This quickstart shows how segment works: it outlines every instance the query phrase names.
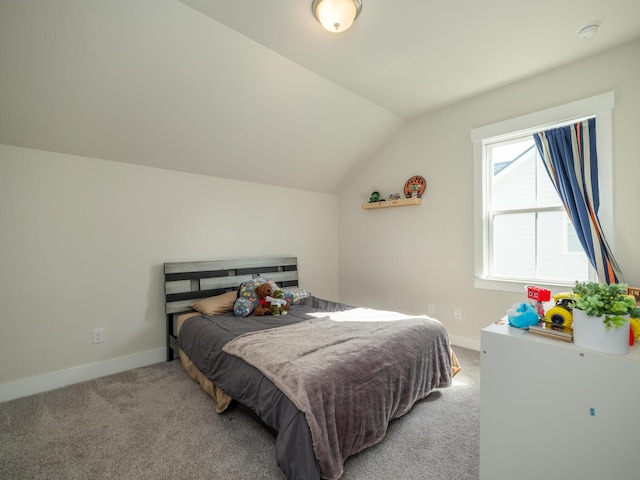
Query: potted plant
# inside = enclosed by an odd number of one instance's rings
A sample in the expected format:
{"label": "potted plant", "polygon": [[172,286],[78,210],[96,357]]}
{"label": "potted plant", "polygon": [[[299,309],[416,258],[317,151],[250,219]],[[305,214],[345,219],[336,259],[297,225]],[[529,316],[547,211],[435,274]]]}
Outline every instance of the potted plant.
{"label": "potted plant", "polygon": [[615,354],[628,354],[629,338],[629,316],[637,317],[640,313],[640,309],[636,307],[635,297],[627,295],[627,284],[605,284],[594,282],[577,282],[572,292],[577,296],[572,300],[573,306],[573,317],[574,343],[593,350]]}

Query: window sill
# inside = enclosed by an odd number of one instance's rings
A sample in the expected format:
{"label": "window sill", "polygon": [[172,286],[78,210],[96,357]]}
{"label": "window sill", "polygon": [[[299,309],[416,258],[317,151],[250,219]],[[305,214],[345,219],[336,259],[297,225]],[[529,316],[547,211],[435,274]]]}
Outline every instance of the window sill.
{"label": "window sill", "polygon": [[527,285],[535,285],[556,292],[570,291],[574,288],[574,283],[549,283],[531,282],[511,280],[505,280],[489,279],[474,277],[474,287],[480,289],[485,289],[525,294]]}

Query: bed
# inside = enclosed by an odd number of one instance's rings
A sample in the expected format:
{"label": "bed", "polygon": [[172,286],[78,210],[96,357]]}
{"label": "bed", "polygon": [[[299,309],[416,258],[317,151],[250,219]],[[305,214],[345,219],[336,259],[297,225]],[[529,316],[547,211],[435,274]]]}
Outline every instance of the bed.
{"label": "bed", "polygon": [[[179,357],[184,369],[214,399],[217,413],[222,413],[234,402],[253,414],[275,437],[276,462],[286,478],[292,480],[338,479],[342,474],[345,459],[382,440],[390,421],[403,415],[418,401],[435,389],[448,387],[460,367],[450,346],[446,328],[438,321],[424,316],[412,317],[398,313],[351,306],[316,297],[298,285],[297,259],[293,257],[269,257],[191,262],[165,263],[165,288],[167,323],[167,361]],[[247,295],[246,286],[270,281],[285,291],[291,305],[286,316],[257,316],[237,308],[243,295]]]}

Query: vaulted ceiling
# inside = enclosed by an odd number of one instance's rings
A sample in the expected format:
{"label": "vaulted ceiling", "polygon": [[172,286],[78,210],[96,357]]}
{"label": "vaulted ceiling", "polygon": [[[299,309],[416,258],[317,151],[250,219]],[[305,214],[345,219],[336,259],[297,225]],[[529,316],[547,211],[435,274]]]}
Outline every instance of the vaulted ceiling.
{"label": "vaulted ceiling", "polygon": [[[343,181],[410,119],[501,86],[640,38],[640,3],[636,0],[540,0],[532,3],[509,0],[449,0],[363,0],[363,10],[351,29],[341,34],[326,33],[311,13],[311,0],[0,0],[0,143],[320,192],[337,192]],[[581,26],[599,21],[600,31],[590,40],[579,40],[574,34]]]}

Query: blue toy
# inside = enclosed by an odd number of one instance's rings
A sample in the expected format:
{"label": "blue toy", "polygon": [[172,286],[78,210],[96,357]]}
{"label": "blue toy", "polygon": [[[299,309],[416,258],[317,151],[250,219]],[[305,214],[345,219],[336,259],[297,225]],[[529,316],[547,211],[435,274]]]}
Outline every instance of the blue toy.
{"label": "blue toy", "polygon": [[537,325],[539,321],[538,313],[535,307],[527,303],[516,303],[507,312],[509,325],[519,328],[527,328],[533,325]]}

